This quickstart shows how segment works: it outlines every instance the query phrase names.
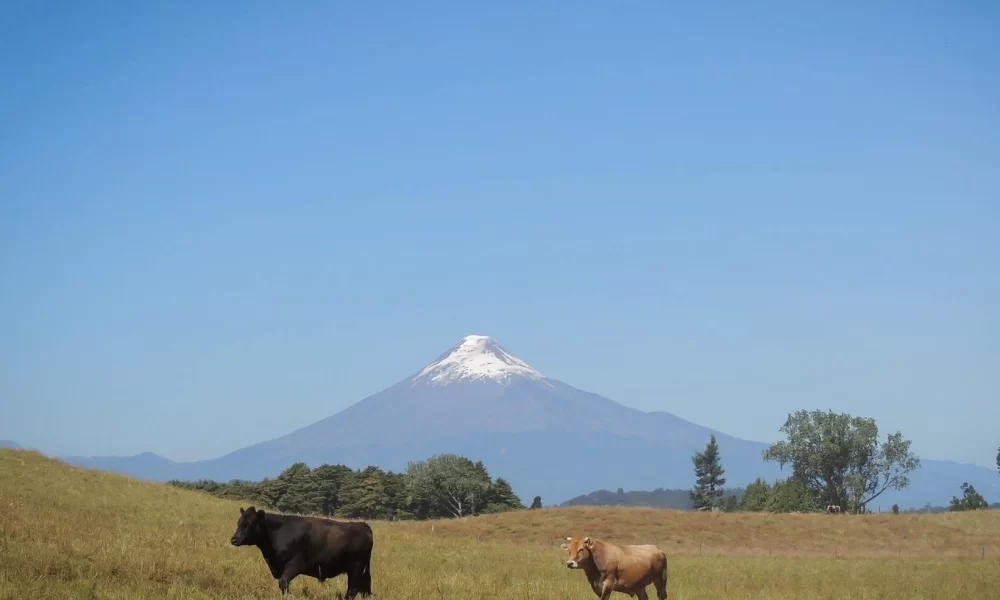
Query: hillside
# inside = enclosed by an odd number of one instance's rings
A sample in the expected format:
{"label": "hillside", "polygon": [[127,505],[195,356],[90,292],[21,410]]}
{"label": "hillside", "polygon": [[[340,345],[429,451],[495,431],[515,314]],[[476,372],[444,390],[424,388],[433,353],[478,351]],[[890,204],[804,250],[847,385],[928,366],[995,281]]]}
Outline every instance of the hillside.
{"label": "hillside", "polygon": [[[724,597],[758,600],[881,598],[985,599],[991,597],[1000,573],[1000,513],[903,516],[836,517],[824,515],[699,514],[655,509],[555,508],[457,520],[411,523],[375,522],[374,586],[376,595],[387,600],[465,597],[472,588],[478,597],[512,599],[528,595],[567,600],[589,593],[579,574],[566,569],[558,545],[566,534],[585,533],[621,542],[656,540],[671,556],[671,600]],[[234,548],[227,543],[236,522],[239,504],[180,489],[72,467],[30,451],[0,450],[0,600],[19,598],[220,598],[229,600],[277,596],[277,589],[256,549]],[[293,581],[292,594],[332,600],[344,587],[343,577],[323,584],[302,577]],[[808,560],[813,556],[837,556],[844,560]],[[894,557],[888,560],[866,560],[866,556]],[[986,560],[977,555],[985,546]]]}
{"label": "hillside", "polygon": [[[693,502],[690,496],[690,489],[667,489],[659,488],[652,490],[635,490],[625,491],[621,487],[616,491],[603,489],[575,497],[560,504],[565,507],[574,506],[618,506],[680,509],[685,510],[693,508]],[[725,489],[722,498],[723,506],[730,496],[735,497],[737,502],[742,495],[743,489]]]}
{"label": "hillside", "polygon": [[[543,375],[488,336],[466,336],[434,361],[391,386],[310,425],[210,460],[178,463],[148,452],[129,457],[64,457],[68,462],[156,481],[209,479],[221,482],[237,479],[257,481],[276,475],[297,461],[312,466],[341,463],[357,470],[372,465],[397,472],[405,469],[408,462],[450,452],[483,462],[491,472],[508,480],[516,493],[524,499],[540,495],[546,504],[558,504],[598,488],[652,489],[659,488],[686,489],[692,484],[691,455],[703,449],[712,434],[717,438],[729,486],[744,487],[759,476],[770,482],[788,475],[777,464],[762,462],[764,443],[737,438],[662,411],[644,412]],[[947,504],[963,482],[969,481],[989,500],[1000,496],[1000,479],[992,469],[923,458],[921,468],[910,474],[911,486],[903,491],[888,491],[878,499],[885,509],[896,503],[905,508]],[[578,444],[583,437],[601,449],[578,461],[565,461],[565,449]],[[775,415],[775,429],[786,415]]]}

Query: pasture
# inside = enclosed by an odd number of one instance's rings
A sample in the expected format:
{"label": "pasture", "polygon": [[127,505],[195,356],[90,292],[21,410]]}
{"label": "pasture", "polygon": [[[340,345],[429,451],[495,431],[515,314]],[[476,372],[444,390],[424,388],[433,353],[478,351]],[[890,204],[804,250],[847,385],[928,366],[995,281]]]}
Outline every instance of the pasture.
{"label": "pasture", "polygon": [[[567,569],[559,545],[566,535],[585,534],[619,543],[654,542],[668,554],[670,600],[722,598],[741,600],[844,599],[995,599],[1000,575],[1000,511],[958,514],[845,516],[688,513],[647,509],[582,508],[536,510],[450,521],[371,523],[376,534],[372,570],[375,597],[387,600],[465,598],[594,598],[581,573]],[[71,467],[32,452],[2,450],[0,458],[0,599],[28,598],[209,599],[279,598],[280,594],[257,549],[229,546],[241,505],[184,490]],[[324,583],[303,576],[292,581],[292,597],[335,598],[347,588],[344,576]]]}

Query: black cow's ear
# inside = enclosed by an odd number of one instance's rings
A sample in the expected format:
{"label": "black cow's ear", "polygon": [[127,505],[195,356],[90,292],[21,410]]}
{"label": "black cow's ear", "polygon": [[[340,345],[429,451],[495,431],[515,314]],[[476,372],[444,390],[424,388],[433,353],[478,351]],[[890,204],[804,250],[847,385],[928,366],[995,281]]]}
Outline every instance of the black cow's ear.
{"label": "black cow's ear", "polygon": [[259,509],[256,511],[257,513],[258,518],[262,518],[265,516],[265,512],[263,509]]}
{"label": "black cow's ear", "polygon": [[243,514],[245,511],[246,510],[242,507],[240,507],[240,514]]}

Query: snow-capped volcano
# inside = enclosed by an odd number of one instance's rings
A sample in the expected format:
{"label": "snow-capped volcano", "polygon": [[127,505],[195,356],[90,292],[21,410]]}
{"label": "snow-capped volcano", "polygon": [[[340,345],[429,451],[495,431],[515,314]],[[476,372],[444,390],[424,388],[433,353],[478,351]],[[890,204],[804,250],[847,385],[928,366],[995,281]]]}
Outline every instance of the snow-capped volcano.
{"label": "snow-capped volcano", "polygon": [[[702,450],[712,434],[717,438],[729,482],[743,486],[759,477],[771,481],[788,475],[778,465],[761,461],[766,444],[731,437],[664,412],[643,412],[543,375],[486,336],[467,336],[421,371],[407,375],[394,384],[312,424],[211,460],[178,463],[147,454],[128,457],[65,458],[73,464],[160,480],[239,479],[258,480],[274,476],[298,461],[313,467],[339,462],[358,469],[372,464],[399,472],[411,462],[444,453],[458,454],[483,463],[491,473],[505,477],[523,500],[538,495],[552,503],[600,488],[681,488],[690,485],[692,454]],[[923,459],[907,490],[880,497],[881,502],[917,507],[927,502],[947,504],[952,491],[967,481],[987,495],[1000,492],[995,470]]]}
{"label": "snow-capped volcano", "polygon": [[544,376],[520,359],[508,352],[489,336],[477,335],[468,335],[435,361],[427,366],[411,379],[413,385],[423,382],[432,385],[446,385],[453,382],[466,381],[493,380],[505,386],[515,376],[544,382]]}

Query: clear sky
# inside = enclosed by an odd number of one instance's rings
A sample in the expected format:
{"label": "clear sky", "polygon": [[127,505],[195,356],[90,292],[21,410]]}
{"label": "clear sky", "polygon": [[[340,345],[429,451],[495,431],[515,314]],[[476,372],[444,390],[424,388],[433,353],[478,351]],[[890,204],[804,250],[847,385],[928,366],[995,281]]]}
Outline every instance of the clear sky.
{"label": "clear sky", "polygon": [[129,454],[150,450],[181,461],[215,456],[310,424],[414,373],[466,334],[488,334],[544,374],[644,410],[663,410],[740,437],[773,442],[787,413],[800,408],[831,409],[875,417],[884,430],[903,430],[921,456],[992,465],[1000,435],[1000,2],[869,3],[689,3],[232,3],[4,2],[0,15],[0,436],[54,454]]}

